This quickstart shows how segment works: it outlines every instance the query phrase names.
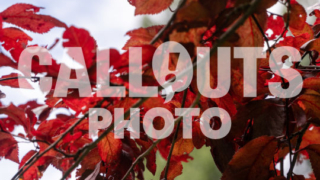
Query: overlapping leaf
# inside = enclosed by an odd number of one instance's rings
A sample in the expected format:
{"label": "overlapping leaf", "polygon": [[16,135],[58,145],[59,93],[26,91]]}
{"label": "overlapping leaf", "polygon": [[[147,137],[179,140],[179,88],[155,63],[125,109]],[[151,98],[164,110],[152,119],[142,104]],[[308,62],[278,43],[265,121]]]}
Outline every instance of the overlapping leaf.
{"label": "overlapping leaf", "polygon": [[2,16],[3,21],[6,22],[16,25],[25,29],[28,30],[39,33],[43,33],[47,32],[54,27],[66,27],[66,25],[62,22],[50,16],[35,14],[39,12],[41,8],[39,7],[34,6],[30,4],[26,4],[20,3],[22,4],[16,4],[8,8],[2,12],[1,11],[0,16]]}

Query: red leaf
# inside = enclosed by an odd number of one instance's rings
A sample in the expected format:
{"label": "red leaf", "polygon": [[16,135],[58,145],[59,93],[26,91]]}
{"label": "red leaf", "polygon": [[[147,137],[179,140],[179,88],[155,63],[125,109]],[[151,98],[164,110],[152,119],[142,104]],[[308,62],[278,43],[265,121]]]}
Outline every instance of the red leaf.
{"label": "red leaf", "polygon": [[183,21],[191,22],[195,22],[193,21],[199,22],[203,22],[204,24],[202,25],[207,25],[207,24],[210,20],[210,14],[209,12],[201,3],[192,1],[180,9],[178,11],[176,15],[175,22],[185,22]]}
{"label": "red leaf", "polygon": [[101,161],[98,163],[97,164],[94,170],[85,180],[96,180],[97,176],[99,175],[100,169]]}
{"label": "red leaf", "polygon": [[45,15],[41,15],[35,14],[42,8],[34,6],[30,4],[23,4],[18,3],[18,4],[13,5],[2,12],[0,14],[1,15],[4,22],[10,23],[31,31],[39,33],[43,33],[48,32],[51,28],[56,27],[66,27],[66,24],[50,16]]}
{"label": "red leaf", "polygon": [[302,45],[300,49],[304,51],[312,51],[314,50],[320,52],[320,39],[313,39],[309,41]]}
{"label": "red leaf", "polygon": [[[23,175],[23,179],[26,180],[39,180],[42,176],[42,174],[46,169],[52,161],[53,157],[51,156],[43,156],[33,164]],[[20,168],[31,158],[35,155],[36,151],[32,150],[30,150],[22,159],[20,164],[19,167]]]}
{"label": "red leaf", "polygon": [[248,143],[236,153],[223,174],[222,180],[235,180],[233,179],[242,180],[249,180],[264,179],[268,179],[269,175],[269,167],[275,153],[277,146],[277,142],[274,137],[264,136],[253,140]]}
{"label": "red leaf", "polygon": [[[306,11],[304,7],[297,2],[295,1],[291,3],[290,18],[289,26],[290,30],[294,36],[298,36],[304,33],[309,33],[312,38],[313,36],[313,32],[311,27],[306,23],[307,17]],[[283,17],[284,21],[288,20],[287,19],[288,14],[286,13]]]}
{"label": "red leaf", "polygon": [[205,140],[206,138],[204,134],[202,132],[200,128],[200,122],[198,121],[193,121],[192,124],[192,139],[194,146],[198,149],[199,149],[205,144]]}
{"label": "red leaf", "polygon": [[15,62],[14,62],[8,57],[2,53],[0,53],[0,67],[7,66],[11,67],[15,69],[17,68],[17,66]]}
{"label": "red leaf", "polygon": [[308,41],[309,41],[310,38],[310,34],[306,33],[303,34],[298,36],[292,37],[293,36],[288,36],[284,37],[284,39],[277,44],[277,47],[283,46],[287,46],[296,47],[294,48],[300,49],[301,46]]}
{"label": "red leaf", "polygon": [[19,56],[23,50],[27,47],[28,43],[28,41],[32,41],[32,38],[26,34],[26,33],[21,30],[17,28],[12,27],[10,28],[4,28],[3,31],[3,35],[1,39],[1,42],[4,42],[2,46],[8,51],[11,53],[14,59],[19,60]]}
{"label": "red leaf", "polygon": [[[156,171],[157,164],[156,163],[156,148],[154,148],[146,157],[146,162],[147,160],[146,166],[150,172],[154,175],[155,175]],[[152,141],[147,139],[147,141],[145,141],[141,139],[136,139],[137,144],[141,145],[141,151],[144,152],[152,145]]]}
{"label": "red leaf", "polygon": [[24,127],[25,131],[25,132],[29,134],[33,128],[31,123],[30,122],[29,118],[27,117],[24,110],[12,104],[11,103],[8,107],[4,107],[0,108],[0,114],[5,114],[18,125],[22,125]]}
{"label": "red leaf", "polygon": [[[115,139],[114,137],[114,133],[111,132],[101,140],[98,144],[99,155],[100,155],[102,160],[106,163],[107,166],[111,166],[117,164],[117,162],[121,155],[122,145],[122,143],[120,139]],[[102,133],[99,133],[99,137],[100,135]]]}
{"label": "red leaf", "polygon": [[313,169],[314,174],[317,180],[318,179],[320,178],[320,145],[318,144],[315,144],[307,146],[304,150],[306,150],[308,152],[310,159],[311,164]]}
{"label": "red leaf", "polygon": [[176,141],[173,149],[172,155],[175,156],[181,156],[185,154],[189,154],[193,151],[194,147],[192,140],[193,139],[186,139],[180,138],[180,139]]}
{"label": "red leaf", "polygon": [[96,47],[96,43],[95,39],[91,36],[87,30],[74,27],[74,26],[69,27],[71,28],[66,29],[66,30],[63,35],[63,38],[69,40],[63,43],[63,47],[81,47],[83,52],[84,58],[86,63],[86,67],[88,68],[92,66],[94,62],[94,58],[96,53],[95,51]]}
{"label": "red leaf", "polygon": [[77,132],[71,135],[69,132],[63,139],[63,143],[66,143],[77,140],[78,139],[82,136],[82,132]]}
{"label": "red leaf", "polygon": [[277,16],[272,15],[268,17],[267,26],[267,30],[270,29],[273,31],[273,34],[270,36],[267,37],[271,40],[275,39],[283,32],[284,28],[284,20],[281,18],[283,17]]}
{"label": "red leaf", "polygon": [[0,160],[2,156],[3,157],[6,157],[4,158],[9,159],[17,163],[19,163],[18,152],[18,146],[17,142],[9,133],[1,132],[0,133]]}
{"label": "red leaf", "polygon": [[77,169],[76,176],[79,177],[83,174],[84,174],[86,170],[94,170],[97,163],[101,162],[101,157],[100,157],[98,152],[98,148],[93,148],[84,158],[82,162],[81,160],[81,168]]}
{"label": "red leaf", "polygon": [[69,97],[71,98],[63,98],[63,101],[67,106],[75,111],[76,111],[76,115],[77,115],[82,112],[85,113],[90,108],[94,107],[97,103],[103,99],[102,97],[93,97],[77,98],[73,98]]}
{"label": "red leaf", "polygon": [[155,14],[159,13],[164,10],[166,9],[172,4],[173,0],[164,0],[160,1],[158,0],[132,0],[131,3],[132,5],[136,7],[135,11],[135,15],[148,14]]}
{"label": "red leaf", "polygon": [[297,102],[302,109],[306,112],[306,114],[312,117],[315,117],[320,118],[320,94],[317,92],[313,90],[309,89],[307,89],[304,93],[297,98]]}
{"label": "red leaf", "polygon": [[[150,44],[150,43],[153,38],[163,27],[163,26],[161,25],[157,26],[153,26],[146,28],[141,28],[130,31],[125,34],[131,37],[122,49],[124,50],[128,50],[129,48],[129,47],[145,45]],[[160,43],[154,45],[157,47]]]}
{"label": "red leaf", "polygon": [[220,171],[223,172],[224,172],[232,158],[235,153],[236,149],[235,143],[231,141],[229,141],[225,138],[217,140],[207,140],[207,144],[210,144],[211,148],[210,151],[215,163]]}
{"label": "red leaf", "polygon": [[33,89],[33,88],[26,79],[21,79],[19,80],[23,82],[19,84],[18,80],[19,79],[15,77],[17,77],[22,76],[16,73],[13,73],[9,75],[2,76],[1,79],[10,78],[15,78],[15,79],[6,80],[0,81],[0,85],[4,86],[8,86],[14,88],[18,88]]}
{"label": "red leaf", "polygon": [[[137,47],[141,47],[142,51],[142,65],[144,65],[152,62],[153,56],[156,49],[154,46],[150,45],[142,45]],[[111,61],[110,64],[112,67],[113,65],[115,69],[121,68],[123,67],[128,68],[129,62],[129,51],[128,51],[123,54],[122,54],[120,59],[117,61]],[[130,63],[135,64],[137,61],[137,59],[135,58],[131,59],[130,58]],[[133,57],[138,57],[138,55],[134,54]]]}
{"label": "red leaf", "polygon": [[51,138],[55,136],[57,131],[64,123],[64,122],[59,119],[54,119],[50,120],[46,120],[40,123],[40,124],[36,131],[33,131],[33,135],[34,133],[37,137],[37,139],[41,139],[45,140],[49,142],[51,141]]}
{"label": "red leaf", "polygon": [[[168,170],[167,179],[165,180],[173,180],[178,176],[182,174],[182,171],[183,167],[181,163],[182,162],[176,162],[178,161],[171,160],[169,166]],[[161,179],[165,177],[164,176],[165,169],[164,169],[161,174]]]}
{"label": "red leaf", "polygon": [[320,78],[318,77],[310,77],[312,78],[308,78],[303,81],[303,88],[310,89],[311,89],[320,93]]}
{"label": "red leaf", "polygon": [[232,96],[229,93],[227,94],[223,97],[222,98],[218,98],[212,99],[218,106],[219,107],[224,109],[229,113],[231,117],[235,115],[237,112],[237,110],[235,104],[234,104]]}
{"label": "red leaf", "polygon": [[309,14],[311,15],[315,15],[317,19],[316,20],[314,24],[315,25],[316,25],[320,24],[320,10],[316,9]]}

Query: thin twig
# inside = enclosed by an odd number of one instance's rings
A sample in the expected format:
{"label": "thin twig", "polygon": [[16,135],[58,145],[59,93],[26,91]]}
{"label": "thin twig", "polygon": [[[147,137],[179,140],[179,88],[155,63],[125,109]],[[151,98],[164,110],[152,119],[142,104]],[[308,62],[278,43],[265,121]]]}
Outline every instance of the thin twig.
{"label": "thin twig", "polygon": [[[310,122],[308,122],[304,128],[300,131],[300,134],[298,138],[295,150],[295,152],[298,152],[299,151],[303,136],[308,128],[310,124]],[[298,154],[299,153],[294,153],[293,159],[290,165],[290,168],[287,175],[287,180],[291,180],[290,179],[292,175],[295,164],[297,160]]]}
{"label": "thin twig", "polygon": [[[177,124],[176,130],[174,135],[173,137],[172,144],[170,148],[169,154],[168,154],[166,166],[165,171],[164,178],[167,179],[167,176],[169,168],[171,158],[172,154],[175,144],[176,140],[178,136],[179,128],[181,124],[181,122],[180,120]],[[181,107],[182,109],[185,105],[186,98],[187,96],[188,88],[184,91],[183,95],[182,104],[181,102]]]}
{"label": "thin twig", "polygon": [[[152,149],[163,139],[161,137],[158,139],[143,153],[134,161],[126,173],[123,177],[122,180],[125,180],[129,174],[130,172],[140,160],[149,154]],[[180,122],[181,122],[182,119],[184,115],[188,114],[192,109],[194,107],[198,104],[200,98],[200,94],[198,93],[195,100],[194,101],[190,107],[181,115],[176,119],[175,119],[174,123],[176,124]],[[169,130],[171,129],[167,129],[167,131]],[[165,132],[164,134],[166,134]]]}
{"label": "thin twig", "polygon": [[[24,168],[24,169],[21,167],[18,172],[17,175],[16,173],[12,179],[13,180],[14,180],[22,175],[38,160],[46,153],[50,150],[54,148],[66,135],[70,132],[79,124],[89,115],[89,112],[87,112],[83,117],[78,120],[70,127],[54,142],[47,148],[36,156],[29,164],[29,165]],[[100,107],[103,103],[106,100],[104,99],[98,103],[95,107]]]}
{"label": "thin twig", "polygon": [[171,17],[166,25],[166,26],[163,27],[158,33],[151,41],[150,43],[151,45],[155,43],[161,38],[164,33],[171,25],[171,24],[175,18],[176,14],[181,7],[183,7],[187,0],[181,0],[180,3],[174,13]]}
{"label": "thin twig", "polygon": [[16,76],[18,77],[14,77],[4,78],[0,79],[0,83],[2,81],[14,80],[17,79],[29,79],[33,81],[34,82],[40,81],[38,80],[41,78],[37,77],[33,77],[21,76]]}
{"label": "thin twig", "polygon": [[[263,29],[254,15],[252,15],[252,19],[253,18],[255,23],[258,27],[261,33],[264,38],[267,45],[270,56],[270,57],[274,63],[277,70],[278,71],[281,78],[282,84],[284,86],[286,86],[286,84],[282,74],[280,68],[276,62],[276,61],[273,56],[271,50],[268,37],[265,34]],[[292,151],[291,142],[289,138],[290,135],[289,132],[290,121],[289,116],[289,108],[288,110],[289,103],[288,99],[285,99],[285,104],[286,122],[286,134],[289,146],[289,151],[290,157],[289,155],[290,163],[292,162]],[[290,5],[290,2],[289,3]]]}

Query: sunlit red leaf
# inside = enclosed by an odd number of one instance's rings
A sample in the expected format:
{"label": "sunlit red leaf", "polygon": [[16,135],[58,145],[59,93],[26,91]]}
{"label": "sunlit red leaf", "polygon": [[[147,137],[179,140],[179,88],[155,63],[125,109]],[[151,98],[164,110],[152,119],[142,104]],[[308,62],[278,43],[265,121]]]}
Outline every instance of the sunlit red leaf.
{"label": "sunlit red leaf", "polygon": [[86,67],[88,68],[92,66],[94,62],[94,58],[96,53],[96,43],[95,39],[91,36],[87,30],[79,28],[77,28],[73,26],[69,27],[71,28],[67,28],[63,35],[63,38],[69,41],[63,42],[63,47],[81,47],[83,52],[84,58],[86,63]]}
{"label": "sunlit red leaf", "polygon": [[292,37],[293,36],[288,36],[284,37],[284,39],[277,44],[278,48],[280,46],[289,46],[294,47],[298,49],[300,49],[301,46],[310,40],[310,34],[306,33],[303,34],[298,36]]}
{"label": "sunlit red leaf", "polygon": [[172,4],[173,0],[165,0],[161,1],[155,0],[131,0],[131,4],[136,7],[135,11],[135,15],[148,14],[155,14],[159,13],[164,10],[166,9]]}
{"label": "sunlit red leaf", "polygon": [[189,154],[193,151],[194,147],[193,143],[191,139],[187,139],[181,138],[175,142],[174,148],[172,154],[172,155],[177,156],[181,156],[185,154]]}
{"label": "sunlit red leaf", "polygon": [[11,53],[14,59],[19,60],[19,56],[22,51],[27,47],[28,43],[28,41],[32,41],[32,38],[26,34],[26,33],[21,30],[17,28],[12,27],[10,28],[4,28],[3,31],[3,35],[1,39],[0,40],[5,43],[2,44],[2,45],[5,49]]}
{"label": "sunlit red leaf", "polygon": [[[49,165],[53,158],[54,157],[47,156],[43,156],[30,167],[23,175],[23,179],[26,180],[38,180],[42,177],[43,173]],[[33,150],[30,150],[22,159],[20,163],[19,168],[21,168],[24,164],[28,162],[28,160],[34,156],[37,152]]]}
{"label": "sunlit red leaf", "polygon": [[26,115],[24,110],[12,104],[11,103],[8,107],[4,107],[0,108],[0,114],[3,114],[8,115],[9,118],[14,121],[18,125],[22,125],[24,127],[25,131],[25,132],[30,133],[33,128],[29,118]]}
{"label": "sunlit red leaf", "polygon": [[114,137],[114,133],[108,133],[108,135],[103,138],[98,144],[99,155],[100,155],[102,160],[106,163],[107,166],[109,166],[117,164],[117,162],[121,155],[122,143],[120,139],[115,139]]}
{"label": "sunlit red leaf", "polygon": [[[150,44],[151,40],[155,37],[154,36],[164,27],[160,25],[158,26],[153,26],[146,28],[141,28],[130,31],[125,34],[131,37],[130,38],[122,49],[127,50],[131,47],[145,45]],[[154,44],[155,46],[160,45],[160,41],[158,44]]]}
{"label": "sunlit red leaf", "polygon": [[267,30],[269,29],[273,31],[272,35],[271,35],[267,37],[271,40],[275,39],[283,32],[284,28],[284,22],[282,18],[283,17],[271,15],[268,17],[267,26]]}
{"label": "sunlit red leaf", "polygon": [[[290,18],[289,27],[292,33],[296,36],[298,36],[302,34],[307,32],[308,33],[313,37],[313,32],[310,26],[306,23],[307,17],[306,11],[302,5],[301,5],[296,1],[295,1],[291,3]],[[283,17],[284,21],[288,20],[287,19],[288,14],[286,13]]]}
{"label": "sunlit red leaf", "polygon": [[66,27],[66,25],[62,22],[50,16],[44,15],[39,15],[37,14],[40,10],[42,8],[34,6],[30,4],[23,4],[18,3],[18,4],[13,5],[2,12],[0,14],[1,15],[4,22],[10,23],[31,31],[39,33],[43,33],[48,32],[51,28],[56,27]]}
{"label": "sunlit red leaf", "polygon": [[[179,162],[171,160],[170,163],[168,170],[167,180],[173,180],[178,176],[182,174],[182,171],[183,167],[181,163],[182,162]],[[165,177],[164,176],[165,169],[164,169],[161,174],[161,179]]]}

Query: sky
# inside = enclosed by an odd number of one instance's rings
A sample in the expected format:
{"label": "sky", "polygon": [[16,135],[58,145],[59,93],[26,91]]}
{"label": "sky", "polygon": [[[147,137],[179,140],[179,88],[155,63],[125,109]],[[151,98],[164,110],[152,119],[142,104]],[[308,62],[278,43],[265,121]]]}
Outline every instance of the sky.
{"label": "sky", "polygon": [[[56,0],[52,1],[44,0],[1,0],[0,7],[0,11],[4,10],[8,7],[16,3],[26,3],[46,8],[45,9],[41,9],[40,14],[45,14],[56,18],[64,22],[69,26],[73,25],[79,28],[83,28],[89,31],[91,35],[95,38],[100,49],[111,48],[121,49],[129,37],[124,35],[129,31],[141,27],[145,18],[149,18],[152,23],[147,25],[158,25],[165,24],[170,17],[171,12],[167,10],[155,16],[134,16],[134,7],[129,4],[126,0],[94,0],[90,1],[86,0]],[[61,36],[64,30],[63,28],[54,28],[47,33],[43,34],[38,34],[26,31],[34,40],[29,44],[49,45],[50,47],[55,41],[57,37],[61,40],[51,52],[53,58],[60,60],[64,60]],[[1,102],[6,105],[12,102],[17,105],[25,102],[31,99],[36,99],[40,102],[43,102],[44,98],[39,90],[27,90],[13,89],[0,86],[0,90],[6,94],[7,98],[1,100]],[[8,160],[2,159],[0,162],[0,179],[11,179],[14,174],[18,171],[18,164],[15,163]],[[49,166],[42,179],[47,180],[55,180],[61,178],[61,172],[57,170],[53,167]],[[21,143],[19,146],[19,160],[31,149],[35,148],[33,144]],[[11,73],[12,69],[8,68],[0,68],[0,76]],[[302,0],[304,1],[299,1],[309,6],[318,1],[316,0]],[[177,4],[177,0],[175,2],[170,8],[175,9]],[[7,24],[4,27],[13,26]]]}

